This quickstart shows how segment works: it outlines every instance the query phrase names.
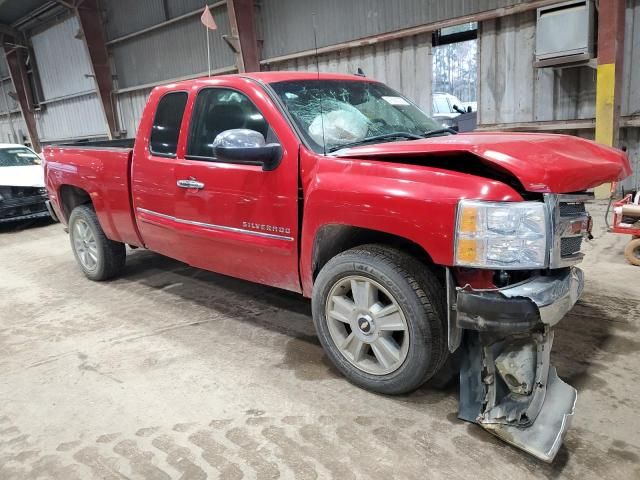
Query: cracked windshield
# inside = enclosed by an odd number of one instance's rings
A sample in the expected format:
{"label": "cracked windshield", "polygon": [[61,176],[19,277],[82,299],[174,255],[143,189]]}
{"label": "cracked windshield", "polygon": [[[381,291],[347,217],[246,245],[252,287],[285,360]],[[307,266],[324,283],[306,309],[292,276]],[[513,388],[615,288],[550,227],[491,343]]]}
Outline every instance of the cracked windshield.
{"label": "cracked windshield", "polygon": [[330,80],[317,80],[290,81],[271,84],[293,118],[294,122],[309,146],[318,153],[334,151],[351,146],[386,141],[414,139],[422,138],[431,134],[448,134],[439,123],[435,121],[398,93],[384,85],[368,81]]}

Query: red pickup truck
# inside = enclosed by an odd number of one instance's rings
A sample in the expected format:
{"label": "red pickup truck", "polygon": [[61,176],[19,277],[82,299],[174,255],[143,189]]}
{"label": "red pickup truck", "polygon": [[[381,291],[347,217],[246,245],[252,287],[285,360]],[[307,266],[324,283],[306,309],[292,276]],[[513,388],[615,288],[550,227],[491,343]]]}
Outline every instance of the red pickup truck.
{"label": "red pickup truck", "polygon": [[375,392],[398,395],[416,389],[436,373],[454,351],[461,357],[459,417],[479,424],[506,441],[550,462],[554,458],[574,411],[576,390],[559,379],[549,360],[554,326],[572,307],[583,290],[581,242],[590,234],[591,220],[585,209],[591,187],[626,177],[631,169],[624,153],[572,136],[512,133],[456,133],[435,122],[404,97],[383,84],[360,76],[279,72],[270,72],[190,80],[155,88],[150,95],[135,140],[52,146],[45,149],[46,183],[53,211],[69,229],[72,251],[87,278],[104,281],[124,271],[126,245],[148,249],[204,269],[301,293],[312,298],[313,318],[321,343],[332,362],[352,383]]}

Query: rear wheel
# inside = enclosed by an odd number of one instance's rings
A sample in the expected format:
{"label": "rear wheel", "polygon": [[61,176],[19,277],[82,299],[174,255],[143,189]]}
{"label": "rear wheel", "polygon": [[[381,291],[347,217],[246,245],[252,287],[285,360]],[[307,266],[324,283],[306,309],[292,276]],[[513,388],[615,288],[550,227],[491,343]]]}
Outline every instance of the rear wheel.
{"label": "rear wheel", "polygon": [[640,266],[640,237],[629,242],[626,246],[624,252],[625,258],[626,256],[627,261],[633,265]]}
{"label": "rear wheel", "polygon": [[447,358],[444,330],[445,309],[444,302],[445,296],[441,284],[428,268],[406,253],[389,247],[377,245],[364,245],[347,251],[331,259],[320,272],[316,280],[312,302],[314,322],[321,342],[331,360],[342,373],[355,384],[369,390],[389,394],[400,394],[416,389],[432,376]]}
{"label": "rear wheel", "polygon": [[126,250],[124,244],[110,240],[105,235],[99,223],[94,209],[88,205],[82,205],[75,208],[72,212],[69,219],[69,228],[71,244],[74,255],[84,274],[91,280],[100,281],[112,278],[123,270],[126,258]]}

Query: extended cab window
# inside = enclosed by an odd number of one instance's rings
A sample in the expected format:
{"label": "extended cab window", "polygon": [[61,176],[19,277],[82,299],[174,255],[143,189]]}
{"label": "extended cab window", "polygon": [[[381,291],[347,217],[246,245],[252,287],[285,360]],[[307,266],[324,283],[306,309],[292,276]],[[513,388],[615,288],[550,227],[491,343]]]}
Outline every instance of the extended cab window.
{"label": "extended cab window", "polygon": [[262,114],[247,96],[235,90],[220,88],[209,88],[201,91],[197,97],[191,122],[187,152],[188,157],[200,159],[214,159],[213,148],[213,143],[217,135],[226,130],[242,128],[256,131],[262,134],[268,143],[275,138]]}
{"label": "extended cab window", "polygon": [[160,99],[155,115],[150,140],[150,151],[154,154],[164,156],[175,156],[177,151],[177,147],[182,119],[188,96],[186,92],[174,92],[166,95]]}

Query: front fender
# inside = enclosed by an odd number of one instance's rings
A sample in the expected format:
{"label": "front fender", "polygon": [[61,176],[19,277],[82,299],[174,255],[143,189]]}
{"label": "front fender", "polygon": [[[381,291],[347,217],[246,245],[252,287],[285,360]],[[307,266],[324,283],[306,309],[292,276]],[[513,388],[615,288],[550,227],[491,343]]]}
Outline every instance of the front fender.
{"label": "front fender", "polygon": [[499,201],[519,201],[523,198],[511,187],[503,183],[473,175],[436,168],[387,162],[326,157],[303,151],[301,155],[301,169],[304,198],[300,268],[304,295],[310,296],[313,284],[313,246],[317,233],[323,226],[331,224],[346,225],[378,231],[404,238],[422,247],[436,265],[451,265],[453,259],[455,214],[459,199],[469,198]]}

